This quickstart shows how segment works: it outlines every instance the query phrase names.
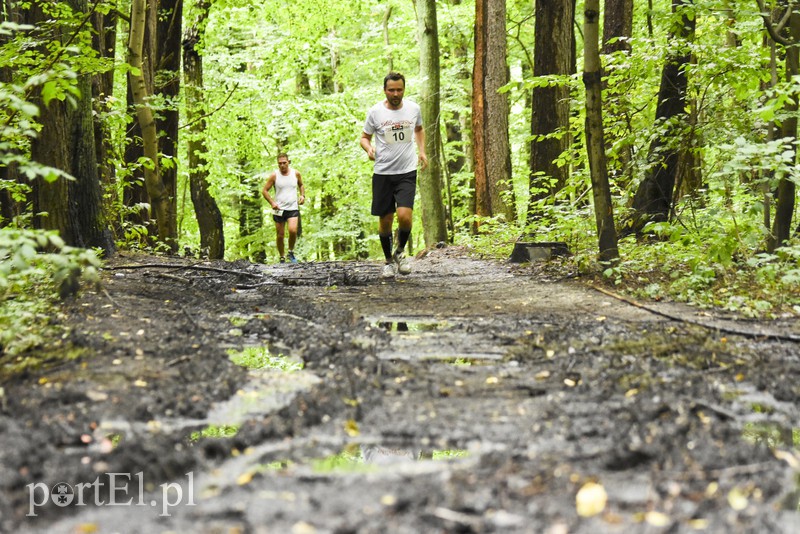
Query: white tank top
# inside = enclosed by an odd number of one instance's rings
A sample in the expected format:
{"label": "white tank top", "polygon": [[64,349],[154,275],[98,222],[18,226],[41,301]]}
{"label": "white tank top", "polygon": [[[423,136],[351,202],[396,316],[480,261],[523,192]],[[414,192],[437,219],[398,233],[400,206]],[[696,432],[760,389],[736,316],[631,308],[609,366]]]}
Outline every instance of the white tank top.
{"label": "white tank top", "polygon": [[291,167],[287,175],[282,175],[280,170],[276,170],[275,189],[275,200],[281,210],[298,210],[297,182],[296,171]]}

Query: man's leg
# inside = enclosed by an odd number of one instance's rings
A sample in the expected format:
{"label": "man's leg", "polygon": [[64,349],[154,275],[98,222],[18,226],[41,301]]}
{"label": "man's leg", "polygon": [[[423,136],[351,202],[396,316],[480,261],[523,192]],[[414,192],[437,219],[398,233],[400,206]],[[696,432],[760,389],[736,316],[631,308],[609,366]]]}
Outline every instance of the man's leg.
{"label": "man's leg", "polygon": [[287,220],[289,236],[288,241],[288,246],[290,253],[294,250],[297,238],[298,230],[298,217],[292,217]]}
{"label": "man's leg", "polygon": [[287,219],[287,223],[289,235],[288,242],[289,242],[288,249],[289,247],[287,258],[291,263],[297,263],[297,260],[294,254],[294,250],[297,238],[298,228],[298,217],[292,217]]}
{"label": "man's leg", "polygon": [[386,261],[389,262],[392,260],[392,227],[394,219],[394,212],[387,213],[389,214],[384,215],[379,218],[379,236],[382,248]]}
{"label": "man's leg", "polygon": [[396,274],[396,268],[393,261],[392,234],[392,227],[395,213],[391,212],[379,217],[379,236],[382,249],[385,259],[385,264],[382,271],[382,277],[387,278],[393,278]]}
{"label": "man's leg", "polygon": [[284,236],[285,222],[276,222],[276,243],[279,254],[281,260],[285,259],[284,246]]}
{"label": "man's leg", "polygon": [[411,232],[413,216],[413,209],[405,207],[397,207],[398,229],[398,241],[396,249],[398,251],[402,251],[404,250],[410,236]]}

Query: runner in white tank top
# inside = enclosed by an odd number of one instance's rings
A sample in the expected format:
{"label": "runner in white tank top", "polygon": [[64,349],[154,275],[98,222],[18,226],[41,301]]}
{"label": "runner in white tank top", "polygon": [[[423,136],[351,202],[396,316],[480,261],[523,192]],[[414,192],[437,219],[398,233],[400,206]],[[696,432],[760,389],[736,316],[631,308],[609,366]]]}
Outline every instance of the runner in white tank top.
{"label": "runner in white tank top", "polygon": [[[298,263],[294,253],[294,248],[297,240],[300,214],[299,208],[305,201],[305,190],[300,171],[289,167],[290,161],[286,153],[282,153],[277,156],[278,169],[270,174],[262,191],[263,196],[273,209],[273,219],[276,224],[276,243],[281,263],[285,262],[287,258],[284,254],[284,242],[285,228],[288,224],[289,238],[288,249],[288,258],[291,263]],[[270,190],[275,187],[275,194],[274,199],[270,194]]]}

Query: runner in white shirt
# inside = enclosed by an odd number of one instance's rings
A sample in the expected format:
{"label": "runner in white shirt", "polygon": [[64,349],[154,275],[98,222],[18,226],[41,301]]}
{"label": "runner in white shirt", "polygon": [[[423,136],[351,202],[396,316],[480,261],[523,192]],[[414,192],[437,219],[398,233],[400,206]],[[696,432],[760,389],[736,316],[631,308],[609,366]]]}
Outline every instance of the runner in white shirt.
{"label": "runner in white shirt", "polygon": [[[300,172],[290,167],[290,161],[286,153],[282,153],[277,156],[278,169],[270,174],[262,191],[263,196],[273,209],[273,219],[276,224],[276,242],[281,264],[286,262],[284,242],[285,228],[288,222],[289,238],[289,244],[288,258],[291,263],[297,263],[294,250],[298,234],[298,226],[300,214],[299,207],[305,200],[305,190]],[[275,198],[271,197],[269,191],[275,186]]]}
{"label": "runner in white shirt", "polygon": [[[360,144],[374,164],[372,183],[372,215],[379,216],[379,236],[386,263],[381,274],[387,278],[394,277],[396,273],[407,274],[411,272],[410,262],[403,252],[411,233],[418,163],[424,169],[428,163],[425,148],[425,136],[420,108],[417,104],[409,100],[404,101],[405,79],[401,73],[391,72],[384,78],[384,92],[387,99],[375,105],[368,112],[360,140]],[[392,228],[396,212],[398,223],[398,242],[394,251],[392,245]],[[374,147],[371,141],[374,135],[376,139]],[[420,153],[417,157],[414,143]]]}

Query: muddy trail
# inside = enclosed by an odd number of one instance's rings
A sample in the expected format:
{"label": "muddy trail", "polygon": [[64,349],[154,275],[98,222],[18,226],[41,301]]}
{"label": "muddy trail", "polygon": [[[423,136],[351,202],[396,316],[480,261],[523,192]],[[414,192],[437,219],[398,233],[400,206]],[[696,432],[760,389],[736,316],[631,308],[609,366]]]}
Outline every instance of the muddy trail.
{"label": "muddy trail", "polygon": [[59,320],[71,328],[56,351],[72,356],[3,383],[0,392],[0,529],[4,532],[380,533],[475,532],[525,533],[672,532],[800,532],[800,411],[800,322],[754,322],[668,303],[634,305],[539,264],[521,266],[469,257],[463,249],[435,250],[415,261],[412,275],[382,281],[379,262],[305,263],[290,265],[208,262],[121,255],[109,262],[100,285],[68,303]]}

